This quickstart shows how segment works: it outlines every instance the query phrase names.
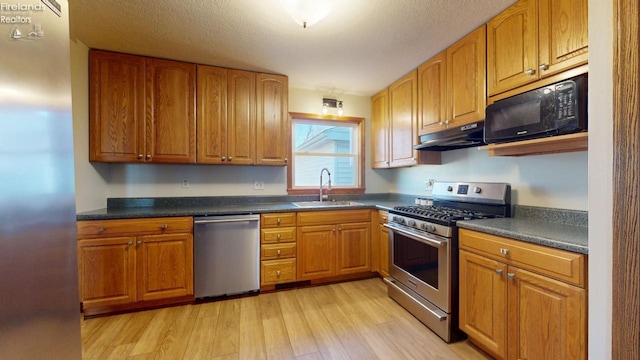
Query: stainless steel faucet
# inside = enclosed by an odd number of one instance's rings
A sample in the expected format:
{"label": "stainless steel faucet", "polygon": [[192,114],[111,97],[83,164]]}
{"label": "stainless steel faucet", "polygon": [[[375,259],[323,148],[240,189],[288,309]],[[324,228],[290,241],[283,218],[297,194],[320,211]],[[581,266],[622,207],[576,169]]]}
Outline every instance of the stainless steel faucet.
{"label": "stainless steel faucet", "polygon": [[[328,193],[331,189],[331,175],[328,169],[324,167],[321,171],[320,178],[320,185],[319,192],[320,202],[321,202],[326,198],[328,201]],[[326,170],[327,173],[329,178],[327,184],[327,196],[323,195],[323,185],[324,187],[323,180],[323,174]]]}

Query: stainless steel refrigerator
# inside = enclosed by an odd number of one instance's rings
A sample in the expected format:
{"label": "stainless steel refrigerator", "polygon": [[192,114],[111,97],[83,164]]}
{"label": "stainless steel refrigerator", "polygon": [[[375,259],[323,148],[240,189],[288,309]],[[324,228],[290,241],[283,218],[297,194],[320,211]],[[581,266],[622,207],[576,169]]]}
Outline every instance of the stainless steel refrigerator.
{"label": "stainless steel refrigerator", "polygon": [[70,63],[68,4],[66,0],[22,0],[13,2],[0,2],[0,359],[81,359],[80,321],[78,293],[73,148],[71,108]]}

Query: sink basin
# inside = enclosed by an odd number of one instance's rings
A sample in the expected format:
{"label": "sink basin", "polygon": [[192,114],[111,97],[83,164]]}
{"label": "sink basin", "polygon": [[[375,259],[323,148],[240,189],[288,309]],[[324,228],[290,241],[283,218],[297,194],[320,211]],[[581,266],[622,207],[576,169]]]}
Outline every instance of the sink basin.
{"label": "sink basin", "polygon": [[300,208],[321,207],[347,206],[356,206],[363,205],[362,203],[350,201],[332,201],[314,201],[296,202],[292,202],[293,205]]}

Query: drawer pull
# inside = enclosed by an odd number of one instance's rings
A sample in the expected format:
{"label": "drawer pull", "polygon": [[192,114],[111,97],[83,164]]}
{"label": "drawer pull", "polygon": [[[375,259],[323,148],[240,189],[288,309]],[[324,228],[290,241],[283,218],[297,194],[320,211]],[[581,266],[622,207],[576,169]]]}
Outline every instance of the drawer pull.
{"label": "drawer pull", "polygon": [[137,245],[142,245],[142,240],[138,240],[137,243]]}
{"label": "drawer pull", "polygon": [[513,273],[507,273],[507,276],[508,278],[513,280],[514,278],[515,280],[515,274]]}
{"label": "drawer pull", "polygon": [[279,278],[281,274],[281,271],[279,270],[276,271],[276,276]]}
{"label": "drawer pull", "polygon": [[504,248],[500,248],[500,253],[504,255],[509,255],[509,249]]}
{"label": "drawer pull", "polygon": [[99,233],[103,233],[108,229],[105,227],[100,227],[99,229]]}
{"label": "drawer pull", "polygon": [[277,234],[277,239],[280,240],[281,238],[281,234]]}
{"label": "drawer pull", "polygon": [[500,269],[496,269],[495,272],[500,276],[502,276],[503,272],[504,271]]}
{"label": "drawer pull", "polygon": [[281,223],[281,219],[279,218],[277,218],[277,223],[280,224]]}
{"label": "drawer pull", "polygon": [[164,231],[165,230],[168,228],[168,225],[166,224],[162,224],[161,227]]}
{"label": "drawer pull", "polygon": [[133,243],[133,241],[130,241],[126,244],[129,246],[131,246]]}
{"label": "drawer pull", "polygon": [[276,253],[277,253],[278,257],[279,256],[281,255],[281,251],[279,248]]}

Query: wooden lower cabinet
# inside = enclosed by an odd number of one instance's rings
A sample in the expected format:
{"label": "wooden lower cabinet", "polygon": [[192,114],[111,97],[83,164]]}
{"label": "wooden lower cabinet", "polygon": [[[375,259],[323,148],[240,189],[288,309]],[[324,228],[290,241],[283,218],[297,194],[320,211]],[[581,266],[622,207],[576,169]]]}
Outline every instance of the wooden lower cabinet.
{"label": "wooden lower cabinet", "polygon": [[380,210],[376,210],[372,212],[372,271],[376,271],[381,277],[385,278],[389,276],[389,248],[388,231],[384,224],[388,222],[389,215],[387,211]]}
{"label": "wooden lower cabinet", "polygon": [[261,265],[260,269],[261,285],[261,290],[273,290],[277,284],[296,282],[297,266],[297,262],[296,213],[273,213],[261,215]]}
{"label": "wooden lower cabinet", "polygon": [[78,221],[78,259],[80,299],[85,315],[91,315],[178,303],[193,301],[193,248],[192,217],[177,218],[135,219],[92,221]]}
{"label": "wooden lower cabinet", "polygon": [[298,213],[298,227],[297,231],[298,243],[298,280],[309,280],[327,278],[335,276],[371,272],[371,263],[370,210],[338,210],[333,211],[304,212]]}
{"label": "wooden lower cabinet", "polygon": [[[583,280],[586,276],[586,256],[468,230],[461,229],[460,237],[460,327],[469,337],[471,341],[497,359],[587,359],[587,289]],[[563,271],[573,275],[572,280],[559,279]],[[536,258],[546,260],[538,265],[533,263]],[[552,272],[559,275],[547,275]]]}

